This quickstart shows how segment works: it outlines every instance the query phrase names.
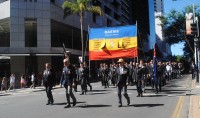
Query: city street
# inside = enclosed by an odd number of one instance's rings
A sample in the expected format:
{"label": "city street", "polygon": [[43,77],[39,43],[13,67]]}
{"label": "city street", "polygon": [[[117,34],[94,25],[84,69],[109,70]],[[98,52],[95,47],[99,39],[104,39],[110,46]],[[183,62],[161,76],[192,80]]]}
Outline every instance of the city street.
{"label": "city street", "polygon": [[130,106],[126,106],[127,103],[122,95],[123,102],[123,106],[119,108],[118,106],[117,89],[112,86],[109,88],[104,89],[99,82],[95,83],[92,83],[93,89],[92,91],[87,93],[87,95],[80,95],[80,85],[78,88],[78,92],[74,93],[77,99],[77,106],[69,108],[64,108],[67,102],[65,96],[65,89],[57,87],[53,91],[54,101],[54,105],[46,105],[47,99],[45,92],[42,87],[33,90],[28,88],[23,90],[18,90],[18,89],[14,92],[12,91],[8,93],[3,92],[3,94],[0,94],[0,117],[3,118],[68,118],[117,118],[124,118],[122,117],[131,118],[172,118],[180,114],[180,118],[188,118],[188,112],[190,102],[189,98],[191,94],[191,79],[190,75],[185,75],[179,79],[175,79],[167,82],[167,85],[163,87],[163,91],[161,93],[155,94],[153,90],[148,86],[145,94],[144,92],[144,97],[136,97],[137,95],[136,86],[128,86],[128,93],[131,100]]}

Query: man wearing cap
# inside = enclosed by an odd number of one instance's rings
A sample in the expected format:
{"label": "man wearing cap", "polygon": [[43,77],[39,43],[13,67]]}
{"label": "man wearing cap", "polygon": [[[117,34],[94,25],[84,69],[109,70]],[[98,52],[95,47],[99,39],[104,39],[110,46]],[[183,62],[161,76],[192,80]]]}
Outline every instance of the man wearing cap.
{"label": "man wearing cap", "polygon": [[117,82],[116,87],[117,85],[118,92],[119,106],[117,107],[122,107],[122,97],[121,95],[123,90],[123,94],[127,101],[127,105],[130,105],[130,99],[127,93],[128,78],[129,76],[129,70],[128,68],[124,66],[124,62],[125,63],[123,59],[119,58],[121,59],[118,60],[119,66],[116,70],[116,76]]}
{"label": "man wearing cap", "polygon": [[62,84],[64,80],[64,86],[66,90],[66,93],[67,105],[64,107],[67,108],[71,107],[70,102],[70,97],[72,98],[73,102],[73,106],[77,105],[76,104],[76,99],[72,91],[73,83],[74,85],[74,79],[73,81],[75,74],[75,69],[70,63],[68,58],[67,58],[63,60],[64,65],[61,78],[61,82]]}
{"label": "man wearing cap", "polygon": [[54,101],[53,96],[51,91],[53,87],[55,84],[55,74],[53,70],[51,68],[51,64],[50,63],[46,63],[45,65],[45,69],[43,73],[43,84],[45,87],[46,92],[48,100],[47,104],[46,105],[52,104],[50,105],[52,105]]}

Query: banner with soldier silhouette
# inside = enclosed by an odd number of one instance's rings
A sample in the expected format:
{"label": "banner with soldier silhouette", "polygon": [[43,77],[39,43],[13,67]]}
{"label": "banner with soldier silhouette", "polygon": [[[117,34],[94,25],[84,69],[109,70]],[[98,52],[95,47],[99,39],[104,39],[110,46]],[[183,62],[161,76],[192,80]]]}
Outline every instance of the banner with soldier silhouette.
{"label": "banner with soldier silhouette", "polygon": [[90,28],[89,33],[89,59],[92,60],[102,60],[116,58],[133,58],[138,56],[137,34],[137,29],[136,25],[129,25],[127,26],[118,26],[114,27],[96,28]]}

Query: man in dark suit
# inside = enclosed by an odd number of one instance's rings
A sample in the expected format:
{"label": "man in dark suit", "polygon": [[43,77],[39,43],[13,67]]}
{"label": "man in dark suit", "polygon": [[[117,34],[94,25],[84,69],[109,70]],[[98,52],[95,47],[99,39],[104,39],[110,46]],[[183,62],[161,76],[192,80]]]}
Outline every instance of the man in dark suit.
{"label": "man in dark suit", "polygon": [[47,104],[46,105],[52,104],[51,105],[55,102],[54,101],[53,96],[51,91],[53,87],[55,84],[56,80],[54,79],[56,79],[54,71],[51,69],[51,64],[50,63],[46,63],[45,66],[46,68],[43,73],[43,84],[45,87],[46,92],[48,100]]}
{"label": "man in dark suit", "polygon": [[61,78],[61,82],[62,84],[64,80],[64,86],[66,90],[66,94],[67,104],[65,107],[66,108],[71,107],[70,102],[70,97],[72,98],[73,102],[73,106],[77,105],[76,104],[76,99],[72,91],[72,88],[74,84],[75,68],[71,65],[68,58],[67,58],[63,60],[64,65]]}
{"label": "man in dark suit", "polygon": [[88,75],[89,71],[88,73],[89,70],[84,67],[83,63],[80,63],[80,68],[78,69],[78,73],[81,86],[81,94],[80,95],[86,94],[87,90],[87,81]]}
{"label": "man in dark suit", "polygon": [[127,101],[127,105],[130,105],[130,99],[127,93],[127,89],[129,74],[129,70],[128,68],[124,66],[124,62],[125,63],[123,59],[120,59],[118,60],[119,66],[116,70],[116,76],[117,82],[116,87],[117,85],[118,92],[119,106],[117,107],[122,107],[122,97],[121,95],[123,90],[123,94]]}

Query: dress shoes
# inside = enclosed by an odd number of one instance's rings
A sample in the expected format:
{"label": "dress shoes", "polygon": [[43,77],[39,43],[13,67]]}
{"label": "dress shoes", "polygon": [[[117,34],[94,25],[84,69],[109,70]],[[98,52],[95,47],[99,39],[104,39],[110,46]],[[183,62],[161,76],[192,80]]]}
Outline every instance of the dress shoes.
{"label": "dress shoes", "polygon": [[74,101],[73,104],[74,107],[76,105],[76,101]]}
{"label": "dress shoes", "polygon": [[122,104],[119,104],[118,107],[122,107]]}
{"label": "dress shoes", "polygon": [[141,92],[140,97],[143,97],[143,94]]}
{"label": "dress shoes", "polygon": [[130,99],[127,100],[127,104],[129,107],[130,103]]}
{"label": "dress shoes", "polygon": [[50,103],[51,102],[47,102],[46,105],[49,105]]}
{"label": "dress shoes", "polygon": [[85,94],[83,93],[79,94],[81,95]]}
{"label": "dress shoes", "polygon": [[140,94],[139,94],[135,97],[140,97]]}
{"label": "dress shoes", "polygon": [[65,108],[70,108],[72,106],[69,104],[64,107]]}

